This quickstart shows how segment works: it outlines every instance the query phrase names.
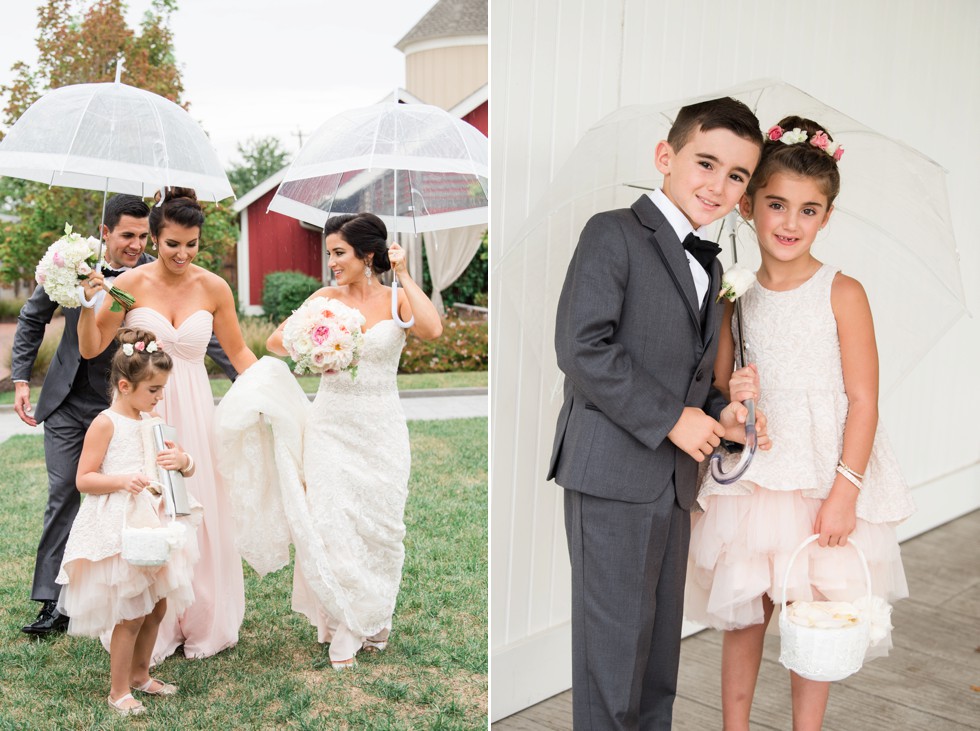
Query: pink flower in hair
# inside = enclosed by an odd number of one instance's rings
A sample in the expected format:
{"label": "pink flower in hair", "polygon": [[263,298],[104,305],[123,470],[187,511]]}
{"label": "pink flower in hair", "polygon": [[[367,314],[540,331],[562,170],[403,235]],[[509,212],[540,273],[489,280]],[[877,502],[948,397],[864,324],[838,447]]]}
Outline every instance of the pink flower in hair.
{"label": "pink flower in hair", "polygon": [[839,146],[833,153],[833,160],[838,161],[843,157],[844,150],[843,146]]}
{"label": "pink flower in hair", "polygon": [[830,141],[827,135],[824,131],[820,130],[811,137],[810,144],[822,150],[826,150],[830,142]]}
{"label": "pink flower in hair", "polygon": [[135,350],[139,351],[141,352],[145,350],[145,343],[142,341],[136,341],[134,345]]}
{"label": "pink flower in hair", "polygon": [[783,129],[778,125],[774,125],[767,131],[767,138],[772,141],[777,141],[782,137],[783,133]]}

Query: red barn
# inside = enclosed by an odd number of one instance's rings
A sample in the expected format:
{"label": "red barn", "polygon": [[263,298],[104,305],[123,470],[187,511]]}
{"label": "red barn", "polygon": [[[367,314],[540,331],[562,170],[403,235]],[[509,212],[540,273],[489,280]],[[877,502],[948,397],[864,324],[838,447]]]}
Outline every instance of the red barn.
{"label": "red barn", "polygon": [[240,306],[247,314],[261,314],[263,280],[266,274],[278,271],[298,271],[321,280],[325,280],[322,234],[319,229],[273,211],[266,212],[269,204],[288,168],[284,168],[235,201],[234,209],[240,216],[240,233],[237,250],[238,292]]}

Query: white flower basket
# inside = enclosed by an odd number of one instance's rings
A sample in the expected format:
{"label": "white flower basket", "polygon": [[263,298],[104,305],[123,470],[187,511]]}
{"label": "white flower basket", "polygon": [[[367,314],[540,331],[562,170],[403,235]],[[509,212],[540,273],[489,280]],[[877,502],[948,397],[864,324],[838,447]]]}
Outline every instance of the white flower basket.
{"label": "white flower basket", "polygon": [[132,528],[128,526],[126,517],[129,509],[125,509],[122,536],[122,558],[134,566],[160,566],[165,564],[169,558],[171,549],[181,547],[186,539],[186,527],[174,520],[167,524],[157,527]]}
{"label": "white flower basket", "polygon": [[[787,565],[783,581],[782,606],[779,621],[781,650],[779,660],[787,668],[804,678],[819,681],[837,681],[849,676],[861,668],[869,644],[871,624],[866,612],[856,612],[858,621],[853,625],[838,627],[803,626],[792,621],[788,615],[786,590],[791,567],[802,550],[820,536],[814,535],[806,539],[796,548]],[[855,542],[849,540],[848,545],[852,545],[861,561],[867,586],[867,606],[871,605],[871,578],[865,554]],[[816,606],[830,602],[812,602]]]}

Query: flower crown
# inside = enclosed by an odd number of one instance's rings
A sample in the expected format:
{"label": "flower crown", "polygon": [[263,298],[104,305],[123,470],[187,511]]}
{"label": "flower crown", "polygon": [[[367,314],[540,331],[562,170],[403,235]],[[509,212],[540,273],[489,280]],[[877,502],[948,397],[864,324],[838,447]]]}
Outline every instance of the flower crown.
{"label": "flower crown", "polygon": [[[767,138],[772,141],[780,141],[787,145],[792,145],[806,142],[808,138],[807,132],[797,127],[789,131],[785,130],[778,125],[774,125],[767,131]],[[809,140],[811,145],[829,154],[836,162],[842,158],[844,151],[844,147],[838,143],[831,141],[824,130],[818,130]]]}
{"label": "flower crown", "polygon": [[134,355],[135,352],[144,352],[151,354],[158,350],[158,346],[156,341],[151,340],[145,341],[140,340],[133,343],[126,343],[122,344],[121,348],[124,354],[128,357]]}

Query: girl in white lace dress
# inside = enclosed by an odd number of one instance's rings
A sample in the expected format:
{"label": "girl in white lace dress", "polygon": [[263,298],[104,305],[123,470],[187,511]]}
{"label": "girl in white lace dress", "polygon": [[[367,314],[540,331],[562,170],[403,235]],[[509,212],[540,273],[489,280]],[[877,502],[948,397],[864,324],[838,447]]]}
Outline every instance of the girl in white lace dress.
{"label": "girl in white lace dress", "polygon": [[[151,492],[151,480],[147,475],[154,458],[147,459],[142,421],[162,398],[173,360],[157,346],[155,335],[142,329],[121,329],[116,339],[120,346],[112,359],[109,381],[114,393],[113,404],[94,419],[84,439],[76,480],[78,490],[86,496],[71,529],[57,582],[63,585],[58,609],[70,617],[68,633],[96,637],[111,629],[110,661],[111,685],[107,703],[121,715],[143,714],[145,708],[131,696],[131,689],[158,696],[174,695],[178,688],[149,676],[151,652],[168,603],[180,609],[193,602],[192,567],[198,555],[194,526],[202,520],[200,504],[192,500],[191,529],[185,531],[186,543],[161,566],[134,566],[121,557],[123,526],[156,528],[166,519],[162,499]],[[177,445],[168,442],[168,448],[155,455],[156,465],[190,476],[194,469],[193,459]]]}
{"label": "girl in white lace dress", "polygon": [[[914,511],[909,491],[878,422],[878,360],[870,306],[860,283],[814,258],[810,250],[819,231],[829,222],[840,183],[837,147],[817,122],[789,116],[770,130],[763,155],[740,206],[743,218],[753,220],[762,258],[756,285],[741,297],[746,357],[758,367],[761,391],[759,407],[767,416],[772,449],[758,452],[742,480],[726,487],[705,476],[698,499],[704,512],[693,517],[685,612],[687,618],[725,631],[722,660],[722,702],[725,731],[749,729],[749,716],[763,649],[764,634],[782,590],[783,577],[792,551],[812,533],[821,538],[795,561],[787,587],[788,601],[830,600],[852,601],[866,594],[865,576],[854,550],[841,548],[853,537],[868,557],[874,594],[891,602],[909,595],[894,526]],[[829,695],[829,683],[812,681],[791,673],[794,730],[820,729]],[[724,391],[731,373],[735,346],[732,328],[723,328],[715,374],[717,385]],[[872,648],[872,654],[887,654],[890,635]]]}

